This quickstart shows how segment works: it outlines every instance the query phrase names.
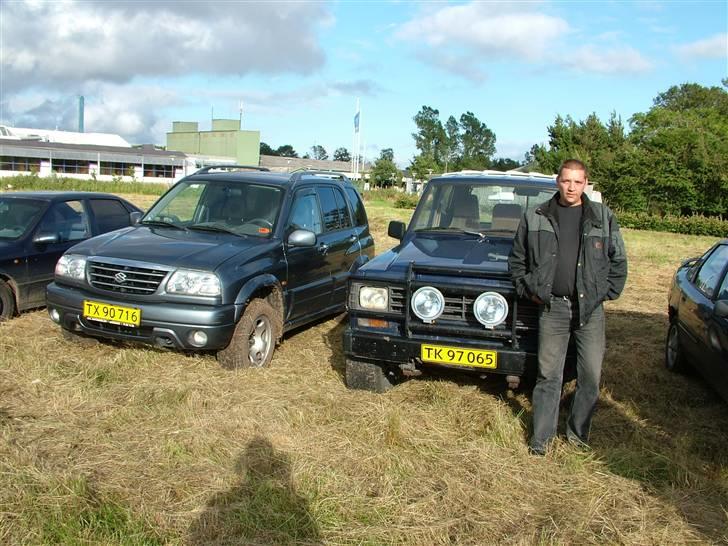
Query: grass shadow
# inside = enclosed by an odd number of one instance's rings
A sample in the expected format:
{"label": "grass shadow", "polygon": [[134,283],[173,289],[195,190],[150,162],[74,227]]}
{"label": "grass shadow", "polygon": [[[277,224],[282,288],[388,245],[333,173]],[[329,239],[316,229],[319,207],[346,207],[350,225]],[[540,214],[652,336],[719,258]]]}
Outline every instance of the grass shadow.
{"label": "grass shadow", "polygon": [[239,477],[239,483],[227,491],[216,494],[209,501],[203,512],[189,527],[188,540],[189,544],[287,544],[308,545],[321,544],[318,526],[309,508],[307,499],[297,493],[291,479],[291,466],[287,454],[275,449],[267,439],[259,436],[251,440],[237,461],[235,469]]}

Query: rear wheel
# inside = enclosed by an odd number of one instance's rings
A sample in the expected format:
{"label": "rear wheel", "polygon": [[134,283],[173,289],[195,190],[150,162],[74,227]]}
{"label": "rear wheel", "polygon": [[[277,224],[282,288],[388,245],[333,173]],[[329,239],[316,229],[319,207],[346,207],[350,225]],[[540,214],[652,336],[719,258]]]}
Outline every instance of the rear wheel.
{"label": "rear wheel", "polygon": [[383,393],[389,390],[393,387],[393,383],[387,373],[382,367],[375,364],[349,359],[347,358],[345,364],[345,376],[346,386],[351,389],[366,390],[378,393]]}
{"label": "rear wheel", "polygon": [[15,302],[14,295],[8,284],[4,281],[0,279],[0,322],[12,318],[15,313]]}
{"label": "rear wheel", "polygon": [[665,364],[667,369],[672,372],[681,373],[685,373],[689,368],[680,342],[678,325],[676,320],[671,320],[667,334],[665,352]]}
{"label": "rear wheel", "polygon": [[280,336],[282,327],[280,315],[265,299],[255,299],[249,303],[236,327],[229,345],[217,353],[217,358],[222,366],[229,369],[268,366],[272,358],[275,346]]}

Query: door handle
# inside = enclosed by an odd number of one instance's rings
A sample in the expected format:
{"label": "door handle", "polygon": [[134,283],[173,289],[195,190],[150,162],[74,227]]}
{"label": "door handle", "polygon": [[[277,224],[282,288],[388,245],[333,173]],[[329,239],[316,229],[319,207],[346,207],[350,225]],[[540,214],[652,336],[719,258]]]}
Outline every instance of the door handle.
{"label": "door handle", "polygon": [[321,243],[318,248],[320,253],[324,255],[327,253],[330,247],[325,243]]}
{"label": "door handle", "polygon": [[348,240],[348,242],[353,243],[357,241],[358,239],[359,238],[355,235],[351,235]]}

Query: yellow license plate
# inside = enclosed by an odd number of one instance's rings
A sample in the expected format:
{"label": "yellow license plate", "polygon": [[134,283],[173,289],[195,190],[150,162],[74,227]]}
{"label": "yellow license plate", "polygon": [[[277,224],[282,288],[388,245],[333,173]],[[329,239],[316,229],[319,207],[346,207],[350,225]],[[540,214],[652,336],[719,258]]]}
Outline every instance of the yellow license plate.
{"label": "yellow license plate", "polygon": [[141,319],[141,310],[137,308],[118,306],[95,301],[84,300],[83,307],[83,316],[89,319],[114,324],[139,327]]}
{"label": "yellow license plate", "polygon": [[421,347],[421,358],[424,362],[428,362],[480,368],[496,369],[497,365],[497,352],[490,350],[476,350],[447,346],[422,344]]}

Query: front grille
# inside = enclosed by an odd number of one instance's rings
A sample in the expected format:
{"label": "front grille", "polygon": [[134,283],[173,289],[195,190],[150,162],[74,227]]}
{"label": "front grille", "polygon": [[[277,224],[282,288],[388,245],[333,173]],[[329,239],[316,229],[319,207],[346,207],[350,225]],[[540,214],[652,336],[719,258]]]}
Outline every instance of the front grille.
{"label": "front grille", "polygon": [[161,269],[139,267],[130,265],[111,263],[94,260],[89,263],[89,281],[92,286],[98,289],[119,293],[137,295],[146,295],[155,293],[168,272]]}

